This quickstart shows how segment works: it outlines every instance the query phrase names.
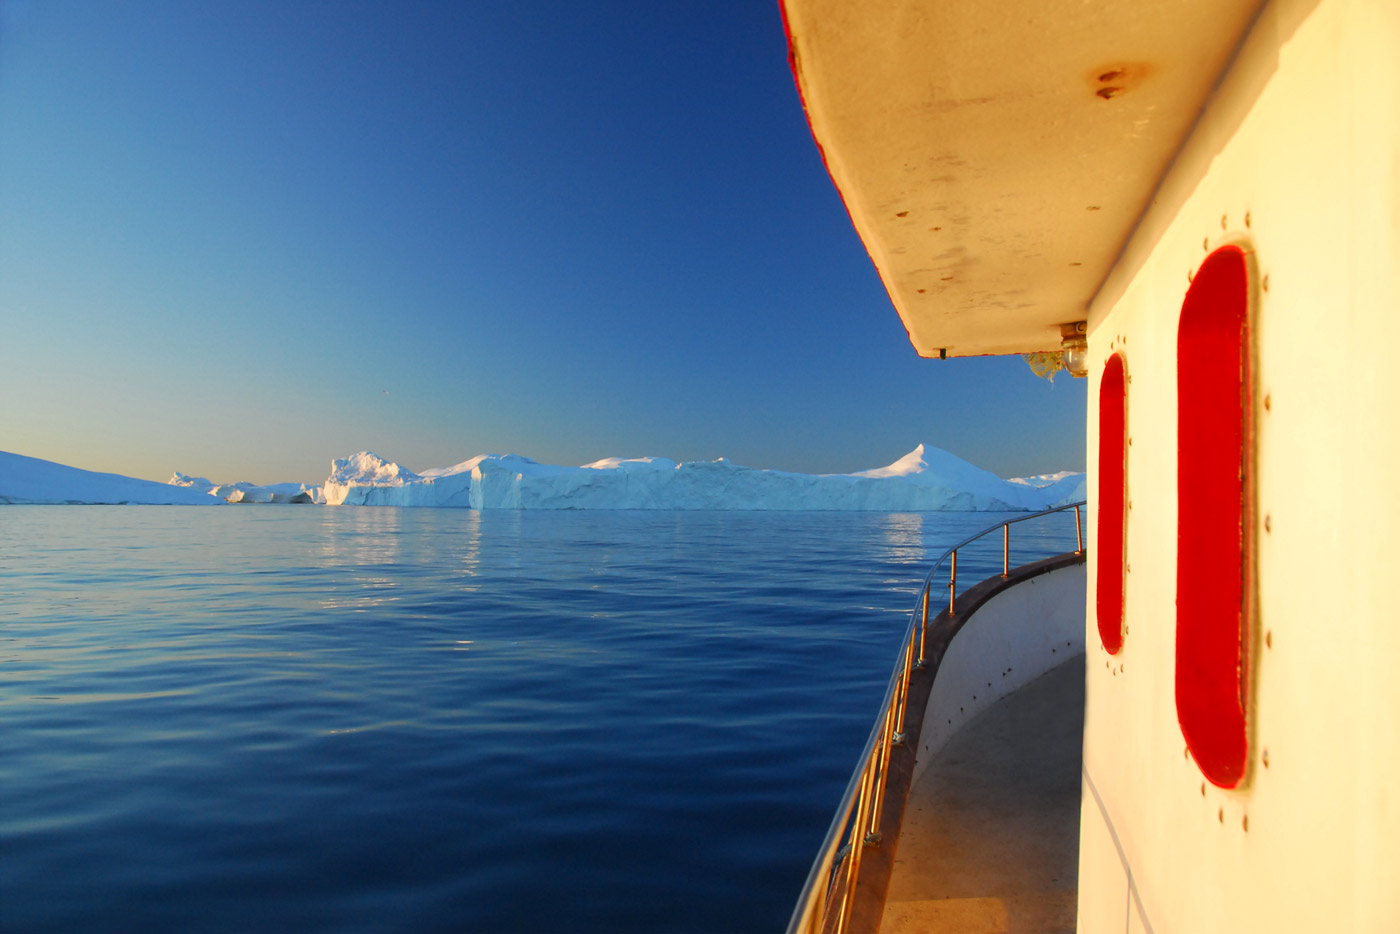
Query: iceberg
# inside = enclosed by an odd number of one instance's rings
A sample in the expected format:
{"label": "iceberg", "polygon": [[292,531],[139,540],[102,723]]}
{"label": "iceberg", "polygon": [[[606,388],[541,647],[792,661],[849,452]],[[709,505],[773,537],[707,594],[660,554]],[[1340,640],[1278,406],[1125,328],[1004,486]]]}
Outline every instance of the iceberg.
{"label": "iceberg", "polygon": [[724,459],[679,463],[662,457],[608,458],[577,467],[549,465],[518,455],[482,454],[453,466],[416,473],[368,451],[335,461],[322,489],[327,505],[457,506],[481,509],[674,509],[934,511],[1031,511],[1072,502],[1084,496],[1084,474],[1041,475],[1041,483],[1005,480],[943,450],[922,445],[886,467],[846,474],[815,475],[745,467]]}
{"label": "iceberg", "polygon": [[99,473],[13,453],[0,452],[0,504],[135,504],[222,505],[222,501],[196,485],[170,485],[108,473]]}
{"label": "iceberg", "polygon": [[189,476],[176,471],[167,483],[172,486],[184,487],[200,491],[220,500],[230,503],[322,503],[320,488],[294,482],[260,485],[244,482],[216,484],[205,478]]}
{"label": "iceberg", "polygon": [[482,454],[448,467],[416,472],[368,451],[334,461],[324,485],[223,483],[175,472],[166,484],[86,470],[0,451],[0,504],[109,503],[155,504],[296,503],[497,509],[780,510],[951,511],[1032,511],[1066,504],[1085,498],[1085,475],[1066,472],[1005,480],[945,451],[922,445],[888,466],[846,474],[816,475],[745,467],[726,460],[679,462],[662,457],[609,457],[577,467],[544,464],[520,455]]}

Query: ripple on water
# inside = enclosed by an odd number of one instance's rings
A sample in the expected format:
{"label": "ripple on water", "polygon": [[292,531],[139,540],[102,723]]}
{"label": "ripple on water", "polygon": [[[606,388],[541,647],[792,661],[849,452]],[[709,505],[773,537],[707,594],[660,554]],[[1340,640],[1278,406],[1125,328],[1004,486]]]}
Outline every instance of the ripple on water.
{"label": "ripple on water", "polygon": [[[6,507],[0,529],[0,586],[8,611],[0,643],[5,756],[0,758],[0,875],[5,879],[4,930],[543,930],[613,931],[772,930],[782,926],[875,712],[914,594],[933,555],[994,516],[849,513],[489,512],[390,509]],[[962,574],[1000,571],[1000,542],[963,560]],[[1066,545],[1025,535],[1023,546],[1049,553]]]}

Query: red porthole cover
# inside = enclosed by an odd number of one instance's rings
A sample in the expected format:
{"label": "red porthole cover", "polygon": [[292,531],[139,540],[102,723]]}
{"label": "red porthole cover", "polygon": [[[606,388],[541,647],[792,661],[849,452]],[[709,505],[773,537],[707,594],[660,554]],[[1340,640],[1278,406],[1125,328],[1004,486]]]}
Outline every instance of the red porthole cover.
{"label": "red porthole cover", "polygon": [[1124,640],[1124,604],[1126,508],[1126,375],[1122,354],[1114,353],[1106,362],[1100,386],[1096,520],[1096,620],[1102,644],[1109,654],[1115,655],[1121,650]]}
{"label": "red porthole cover", "polygon": [[1215,250],[1201,265],[1183,302],[1178,333],[1178,485],[1177,602],[1175,695],[1178,719],[1190,753],[1209,782],[1224,788],[1236,788],[1246,776],[1248,757],[1249,632],[1252,536],[1251,480],[1253,403],[1249,319],[1250,272],[1247,254],[1236,245]]}

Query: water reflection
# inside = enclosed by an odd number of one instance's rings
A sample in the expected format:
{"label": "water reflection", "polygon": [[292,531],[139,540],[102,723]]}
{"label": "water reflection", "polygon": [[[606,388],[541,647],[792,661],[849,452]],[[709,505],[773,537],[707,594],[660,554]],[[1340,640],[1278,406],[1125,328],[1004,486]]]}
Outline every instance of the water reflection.
{"label": "water reflection", "polygon": [[326,532],[321,552],[328,566],[338,564],[370,565],[395,563],[399,560],[400,547],[399,543],[405,511],[397,508],[383,507],[327,508],[323,526]]}
{"label": "water reflection", "polygon": [[928,559],[924,543],[924,515],[917,513],[900,513],[886,515],[883,541],[889,549],[887,561],[897,564],[923,564]]}
{"label": "water reflection", "polygon": [[[461,554],[458,560],[458,573],[460,577],[475,578],[480,570],[482,542],[482,513],[473,509],[467,516],[460,532]],[[476,584],[464,583],[462,588],[468,591],[476,591]]]}

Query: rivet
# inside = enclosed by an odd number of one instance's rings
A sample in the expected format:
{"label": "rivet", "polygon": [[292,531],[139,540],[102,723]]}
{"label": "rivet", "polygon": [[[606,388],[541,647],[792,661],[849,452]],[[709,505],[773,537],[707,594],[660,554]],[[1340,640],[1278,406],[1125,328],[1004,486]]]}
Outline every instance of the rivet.
{"label": "rivet", "polygon": [[1203,781],[1200,786],[1200,790],[1203,797],[1206,795],[1206,785]]}
{"label": "rivet", "polygon": [[1130,573],[1131,571],[1131,565],[1129,564],[1125,564],[1125,573]]}
{"label": "rivet", "polygon": [[1271,394],[1266,394],[1263,401],[1263,404],[1266,411],[1270,411],[1272,404],[1271,398]]}
{"label": "rivet", "polygon": [[1270,277],[1266,274],[1262,280],[1262,288],[1264,292],[1268,292],[1270,285]]}
{"label": "rivet", "polygon": [[1242,819],[1242,828],[1244,832],[1248,832],[1249,826],[1248,816],[1246,814]]}
{"label": "rivet", "polygon": [[1246,212],[1244,220],[1245,225],[1247,228],[1251,227],[1252,220],[1252,216],[1250,212]]}
{"label": "rivet", "polygon": [[1267,630],[1265,636],[1265,641],[1266,647],[1271,648],[1272,646],[1272,637],[1271,630]]}
{"label": "rivet", "polygon": [[1262,752],[1262,763],[1265,768],[1268,768],[1270,759],[1268,751],[1266,747]]}
{"label": "rivet", "polygon": [[1194,278],[1194,270],[1188,270],[1187,276],[1188,280],[1188,283],[1192,283]]}
{"label": "rivet", "polygon": [[1223,806],[1218,811],[1218,819],[1221,824],[1225,823],[1224,822],[1223,813]]}
{"label": "rivet", "polygon": [[1209,251],[1209,237],[1203,239],[1203,250]]}
{"label": "rivet", "polygon": [[1190,756],[1189,749],[1189,747],[1184,749],[1184,757],[1189,760]]}
{"label": "rivet", "polygon": [[1222,230],[1226,229],[1228,225],[1228,215],[1222,215],[1221,220],[1221,226]]}
{"label": "rivet", "polygon": [[1128,441],[1128,445],[1131,446],[1133,442],[1131,437],[1129,437]]}
{"label": "rivet", "polygon": [[1271,515],[1266,514],[1264,518],[1264,528],[1266,532],[1271,532],[1272,525],[1271,520]]}

